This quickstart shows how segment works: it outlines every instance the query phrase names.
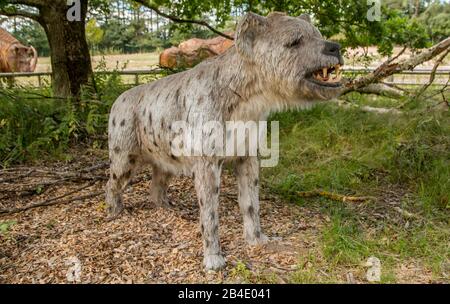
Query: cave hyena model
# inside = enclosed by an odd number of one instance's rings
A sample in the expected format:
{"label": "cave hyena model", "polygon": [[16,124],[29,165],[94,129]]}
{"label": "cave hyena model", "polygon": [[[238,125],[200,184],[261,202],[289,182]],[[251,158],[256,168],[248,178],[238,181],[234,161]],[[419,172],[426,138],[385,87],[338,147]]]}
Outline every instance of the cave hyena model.
{"label": "cave hyena model", "polygon": [[306,106],[320,100],[332,99],[338,95],[341,88],[339,67],[342,63],[339,45],[323,39],[320,33],[305,16],[290,17],[280,13],[273,13],[266,17],[248,13],[240,22],[237,29],[235,46],[225,53],[188,71],[169,76],[157,81],[134,88],[122,94],[112,107],[109,124],[110,178],[105,192],[110,216],[114,218],[124,209],[120,195],[138,168],[151,164],[153,171],[151,198],[158,206],[167,205],[166,190],[171,176],[181,174],[193,176],[200,209],[200,218],[204,249],[204,267],[211,270],[222,268],[226,264],[221,252],[219,240],[219,217],[218,210],[220,177],[223,161],[235,162],[239,191],[239,203],[243,218],[245,239],[252,245],[264,243],[267,239],[260,228],[258,187],[259,181],[259,160],[255,157],[176,157],[172,154],[170,134],[171,123],[182,120],[193,126],[204,121],[263,121],[271,111]]}

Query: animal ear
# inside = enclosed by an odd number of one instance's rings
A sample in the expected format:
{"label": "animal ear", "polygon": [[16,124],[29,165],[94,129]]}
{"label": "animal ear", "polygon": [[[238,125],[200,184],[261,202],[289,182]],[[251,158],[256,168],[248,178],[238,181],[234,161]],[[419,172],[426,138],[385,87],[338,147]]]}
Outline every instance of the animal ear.
{"label": "animal ear", "polygon": [[311,23],[311,20],[310,15],[306,14],[302,14],[299,16],[297,17],[303,20],[309,22],[307,23]]}
{"label": "animal ear", "polygon": [[10,49],[13,53],[17,55],[19,52],[19,47],[17,45],[13,45]]}
{"label": "animal ear", "polygon": [[235,38],[235,43],[238,53],[248,59],[251,59],[253,54],[253,49],[254,43],[258,35],[264,32],[268,25],[268,21],[266,17],[261,16],[251,12],[249,12],[241,19],[237,27]]}

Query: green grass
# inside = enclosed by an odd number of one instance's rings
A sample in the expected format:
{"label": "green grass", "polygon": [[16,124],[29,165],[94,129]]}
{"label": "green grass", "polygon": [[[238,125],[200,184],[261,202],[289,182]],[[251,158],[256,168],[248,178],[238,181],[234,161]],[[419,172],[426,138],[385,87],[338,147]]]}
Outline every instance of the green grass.
{"label": "green grass", "polygon": [[285,194],[286,190],[310,190],[320,188],[327,190],[368,195],[377,194],[381,187],[388,185],[398,185],[399,187],[414,188],[414,192],[424,199],[419,203],[431,212],[433,208],[448,209],[450,183],[449,178],[450,117],[448,113],[424,115],[384,115],[362,112],[358,110],[344,110],[332,105],[323,105],[308,111],[277,114],[272,119],[280,121],[282,133],[280,147],[281,160],[277,167],[265,170],[266,181]]}
{"label": "green grass", "polygon": [[105,147],[106,142],[101,137],[106,137],[108,114],[113,101],[128,87],[123,85],[120,78],[117,74],[110,75],[100,75],[96,77],[97,94],[93,94],[91,89],[85,87],[82,93],[80,102],[76,103],[70,100],[52,98],[51,89],[37,89],[25,87],[19,87],[8,89],[3,88],[0,92],[0,163],[3,167],[28,161],[41,161],[46,159],[71,157],[66,152],[78,145],[91,145],[97,147]]}
{"label": "green grass", "polygon": [[[275,114],[271,119],[280,121],[280,163],[277,167],[262,169],[263,179],[268,189],[289,201],[306,207],[318,209],[330,219],[322,231],[318,255],[328,264],[340,269],[353,268],[361,269],[361,264],[371,256],[376,256],[381,259],[384,268],[382,282],[390,283],[396,281],[393,269],[405,261],[417,261],[431,271],[436,280],[448,280],[444,276],[444,268],[448,266],[450,255],[449,205],[450,193],[450,115],[446,112],[434,112],[417,109],[402,115],[365,113],[357,109],[343,109],[335,105],[322,105],[306,111]],[[308,191],[318,189],[343,194],[376,197],[375,201],[357,205],[330,201],[324,198],[307,199],[296,196],[296,191]],[[314,268],[307,271],[301,271],[291,279],[295,282],[309,282],[320,276]],[[359,96],[356,103],[373,105],[373,101]],[[400,208],[415,217],[410,218],[397,212],[395,208]],[[335,276],[320,281],[326,282],[343,279]],[[375,100],[387,107],[388,101]],[[326,272],[332,275],[335,271],[325,268]]]}

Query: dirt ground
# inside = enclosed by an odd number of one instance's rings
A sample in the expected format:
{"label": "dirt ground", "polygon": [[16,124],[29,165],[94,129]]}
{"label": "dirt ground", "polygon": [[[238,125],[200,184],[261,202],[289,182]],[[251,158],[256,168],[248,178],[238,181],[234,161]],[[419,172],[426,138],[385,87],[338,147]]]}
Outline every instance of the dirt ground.
{"label": "dirt ground", "polygon": [[[192,182],[185,178],[174,179],[170,186],[169,197],[173,206],[168,209],[156,208],[148,198],[148,193],[151,183],[151,172],[144,172],[136,178],[139,182],[128,188],[124,196],[127,208],[125,213],[116,220],[107,222],[103,195],[90,199],[32,209],[11,215],[0,215],[0,222],[14,222],[6,233],[0,236],[0,283],[182,283],[245,282],[245,274],[259,278],[260,282],[287,283],[299,267],[308,268],[308,261],[299,263],[310,254],[318,254],[320,233],[327,220],[322,214],[313,208],[301,207],[283,202],[277,198],[264,195],[261,204],[262,229],[272,238],[266,246],[248,247],[242,239],[242,221],[236,199],[236,183],[229,173],[224,174],[220,203],[220,232],[222,248],[228,262],[226,270],[216,273],[204,273],[202,265],[202,249],[200,231],[198,225],[198,210],[195,193]],[[8,171],[3,171],[0,177],[0,209],[27,206],[37,201],[67,193],[85,183],[79,180],[49,187],[39,195],[27,195],[23,189],[50,180],[44,172],[81,172],[79,168],[96,164],[95,158],[90,156],[78,162],[37,167],[18,167]],[[414,265],[405,264],[404,269],[398,269],[398,282],[430,282],[430,275]],[[366,283],[364,268],[343,270],[339,278],[339,282],[347,282],[351,272],[351,282]],[[105,180],[100,180],[93,185],[73,195],[79,196],[103,190]],[[105,174],[106,169],[90,173],[89,177]],[[17,189],[15,181],[20,177],[22,181],[22,189]],[[32,176],[30,169],[44,174]],[[328,276],[322,270],[319,276]],[[243,268],[247,270],[243,273],[238,270]]]}

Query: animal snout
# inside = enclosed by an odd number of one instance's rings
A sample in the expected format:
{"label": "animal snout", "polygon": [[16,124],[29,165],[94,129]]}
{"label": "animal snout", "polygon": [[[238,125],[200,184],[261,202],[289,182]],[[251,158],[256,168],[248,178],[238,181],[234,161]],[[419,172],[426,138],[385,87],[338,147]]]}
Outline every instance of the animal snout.
{"label": "animal snout", "polygon": [[338,43],[327,41],[326,40],[324,48],[322,53],[325,55],[333,56],[338,58],[339,60],[339,62],[342,66],[344,63],[344,61],[341,55],[340,48],[341,50],[341,45]]}
{"label": "animal snout", "polygon": [[333,56],[340,57],[340,51],[341,45],[337,43],[327,41],[326,43],[325,41],[325,46],[323,52],[323,54]]}

